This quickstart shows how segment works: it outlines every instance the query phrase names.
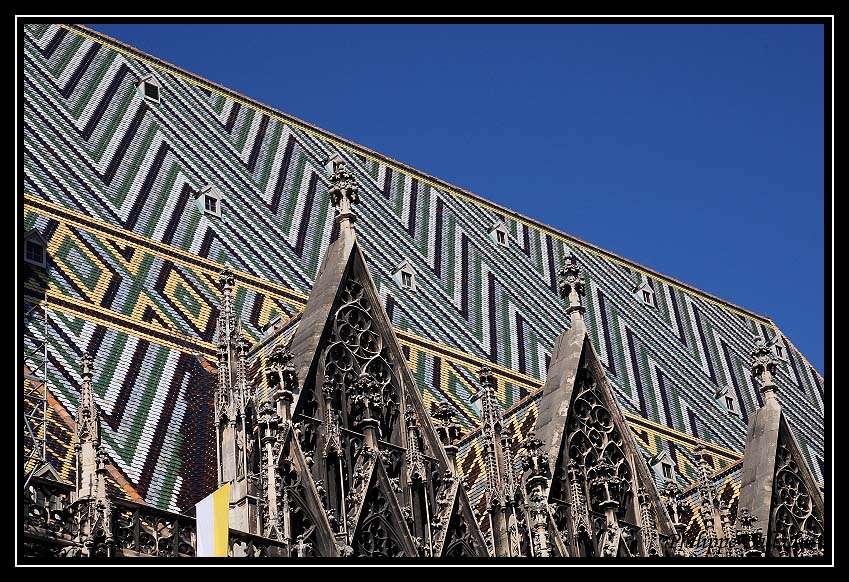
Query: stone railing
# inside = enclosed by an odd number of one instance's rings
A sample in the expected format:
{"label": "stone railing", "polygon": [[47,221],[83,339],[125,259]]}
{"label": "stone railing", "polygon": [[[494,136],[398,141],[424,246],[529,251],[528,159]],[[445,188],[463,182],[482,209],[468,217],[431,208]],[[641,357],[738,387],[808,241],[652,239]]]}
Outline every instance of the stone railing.
{"label": "stone railing", "polygon": [[[195,555],[196,543],[196,525],[195,518],[120,499],[111,499],[111,535],[99,537],[93,547],[89,542],[89,548],[96,556],[120,556],[191,557]],[[88,501],[71,502],[72,486],[35,476],[24,493],[24,557],[79,556],[84,543],[79,538],[80,520],[85,513],[80,506]],[[231,529],[229,535],[229,556],[236,557],[289,556],[286,545],[270,539]]]}

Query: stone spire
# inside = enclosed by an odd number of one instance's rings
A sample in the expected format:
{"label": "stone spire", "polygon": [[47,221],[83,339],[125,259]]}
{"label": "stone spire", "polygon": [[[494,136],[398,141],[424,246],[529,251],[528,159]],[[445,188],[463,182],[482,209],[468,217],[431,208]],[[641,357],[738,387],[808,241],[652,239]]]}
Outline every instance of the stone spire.
{"label": "stone spire", "polygon": [[279,470],[279,459],[282,447],[281,436],[280,428],[281,420],[270,400],[265,400],[259,408],[258,422],[261,457],[260,485],[262,525],[260,530],[263,536],[272,539],[283,541],[288,544],[292,537],[288,535],[284,499],[285,495]]}
{"label": "stone spire", "polygon": [[226,266],[219,273],[218,283],[221,294],[217,334],[218,371],[214,397],[214,412],[218,469],[218,486],[231,482],[230,523],[232,527],[250,533],[258,533],[258,516],[256,510],[256,485],[250,482],[251,465],[256,465],[254,472],[259,469],[256,455],[259,444],[255,438],[252,423],[255,415],[247,410],[253,410],[254,394],[247,377],[246,360],[250,345],[242,330],[235,309],[235,278],[231,269]]}
{"label": "stone spire", "polygon": [[408,404],[405,413],[405,421],[407,428],[407,451],[406,455],[407,467],[407,474],[408,482],[412,483],[418,481],[423,481],[427,479],[427,475],[419,446],[420,432],[415,414],[412,406]]}
{"label": "stone spire", "polygon": [[755,348],[752,353],[752,357],[751,370],[752,378],[758,380],[760,384],[760,389],[764,396],[764,400],[773,399],[777,397],[777,387],[774,381],[774,376],[777,370],[778,360],[773,354],[765,339],[758,336],[755,340]]}
{"label": "stone spire", "polygon": [[112,513],[111,503],[106,490],[106,465],[107,457],[101,442],[99,412],[94,397],[92,381],[93,375],[92,355],[85,353],[80,362],[82,380],[79,403],[76,415],[77,488],[75,494],[79,518],[76,539],[81,546],[83,555],[92,556],[109,556],[112,552],[113,542],[111,521]]}
{"label": "stone spire", "polygon": [[693,450],[697,466],[697,488],[700,500],[699,513],[703,523],[705,534],[710,544],[706,555],[716,555],[735,556],[739,554],[730,520],[730,507],[723,503],[712,479],[708,453],[700,443]]}
{"label": "stone spire", "polygon": [[94,497],[98,492],[98,480],[97,476],[98,462],[98,457],[101,452],[101,439],[99,413],[94,397],[92,382],[93,373],[92,356],[88,353],[84,353],[80,361],[82,379],[79,403],[76,414],[77,484],[77,493],[79,497]]}
{"label": "stone spire", "polygon": [[328,191],[332,205],[337,209],[336,221],[340,228],[340,235],[354,234],[355,215],[352,210],[352,206],[359,203],[359,187],[354,176],[348,169],[345,160],[340,156],[335,156],[328,161],[330,172],[330,187]]}
{"label": "stone spire", "polygon": [[582,270],[577,263],[575,255],[571,251],[567,251],[563,258],[563,265],[558,273],[558,281],[560,297],[567,301],[566,311],[570,316],[572,324],[575,324],[578,320],[583,321],[583,315],[586,310],[582,303],[582,298],[585,293]]}
{"label": "stone spire", "polygon": [[478,372],[480,385],[480,390],[477,396],[480,400],[481,414],[480,420],[484,451],[484,463],[487,477],[486,492],[489,507],[503,505],[503,496],[501,466],[502,457],[501,444],[502,418],[499,404],[495,398],[491,369],[487,366],[483,366]]}
{"label": "stone spire", "polygon": [[515,478],[513,471],[511,451],[507,450],[511,444],[511,439],[502,437],[503,423],[500,406],[495,395],[494,379],[491,370],[488,366],[483,366],[478,373],[481,388],[476,397],[480,400],[481,414],[481,431],[483,446],[483,455],[486,474],[486,486],[485,493],[492,527],[493,545],[496,556],[513,556],[512,548],[516,546],[511,539],[510,529],[508,525],[508,514],[513,504],[515,492]]}

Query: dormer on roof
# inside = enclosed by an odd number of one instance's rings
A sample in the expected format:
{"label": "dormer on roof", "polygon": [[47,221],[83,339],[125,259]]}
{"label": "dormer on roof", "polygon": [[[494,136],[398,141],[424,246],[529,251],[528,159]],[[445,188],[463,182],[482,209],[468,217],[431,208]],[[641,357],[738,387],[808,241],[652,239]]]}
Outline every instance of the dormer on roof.
{"label": "dormer on roof", "polygon": [[153,74],[148,74],[139,79],[136,83],[136,88],[139,95],[141,97],[150,104],[159,104],[161,99],[161,85],[160,83]]}
{"label": "dormer on roof", "polygon": [[411,291],[415,291],[417,287],[416,282],[416,271],[408,260],[404,259],[394,270],[392,276],[398,285],[403,289]]}
{"label": "dormer on roof", "polygon": [[504,247],[509,247],[509,231],[504,221],[498,219],[490,228],[488,232],[490,239],[497,244]]}
{"label": "dormer on roof", "polygon": [[641,276],[641,281],[634,289],[632,292],[633,296],[644,304],[650,307],[656,307],[655,294],[654,290],[645,277],[646,276]]}
{"label": "dormer on roof", "polygon": [[25,262],[34,266],[42,268],[46,268],[47,247],[47,243],[41,234],[37,229],[32,229],[24,235],[24,258]]}

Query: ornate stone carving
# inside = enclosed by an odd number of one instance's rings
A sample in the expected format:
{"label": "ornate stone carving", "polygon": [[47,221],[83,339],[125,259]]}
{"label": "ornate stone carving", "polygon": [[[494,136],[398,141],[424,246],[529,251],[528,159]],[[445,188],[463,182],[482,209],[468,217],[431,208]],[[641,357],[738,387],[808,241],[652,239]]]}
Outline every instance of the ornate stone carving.
{"label": "ornate stone carving", "polygon": [[431,410],[431,415],[437,422],[435,427],[443,446],[453,446],[461,435],[461,426],[455,422],[455,412],[453,407],[449,402],[443,401],[438,404],[433,406]]}
{"label": "ornate stone carving", "polygon": [[738,519],[742,528],[737,530],[736,540],[742,549],[743,555],[747,557],[760,557],[764,556],[764,538],[762,528],[752,526],[758,520],[757,516],[752,515],[748,509],[744,508],[741,512]]}
{"label": "ornate stone carving", "polygon": [[372,306],[366,297],[362,285],[354,279],[347,279],[340,294],[341,305],[335,311],[330,340],[324,351],[323,357],[325,382],[330,382],[345,393],[348,404],[347,417],[354,427],[376,425],[378,437],[388,441],[396,428],[400,402],[400,392],[387,347],[372,318]]}
{"label": "ornate stone carving", "polygon": [[587,504],[584,493],[584,473],[582,467],[572,458],[567,465],[568,476],[570,487],[570,497],[571,501],[570,512],[574,535],[577,542],[591,543],[592,538],[590,521],[587,508]]}
{"label": "ornate stone carving", "polygon": [[92,362],[92,356],[87,352],[82,355],[80,363],[82,381],[77,414],[77,429],[76,434],[78,443],[89,441],[100,442],[100,427],[98,409],[94,397],[92,382],[93,371]]}
{"label": "ornate stone carving", "polygon": [[682,498],[681,490],[677,483],[673,481],[668,481],[665,485],[662,491],[662,499],[665,509],[675,531],[675,536],[673,551],[674,555],[683,557],[691,555],[689,551],[685,546],[684,533],[687,526],[683,521],[682,516],[685,509],[685,504]]}
{"label": "ornate stone carving", "polygon": [[650,497],[644,489],[640,488],[638,491],[641,519],[641,531],[644,550],[646,555],[652,557],[661,555],[661,547],[654,510]]}
{"label": "ornate stone carving", "polygon": [[481,428],[484,465],[486,473],[486,494],[488,505],[492,507],[504,505],[503,495],[504,491],[501,478],[501,469],[498,462],[498,449],[502,423],[500,408],[493,394],[493,377],[489,367],[484,366],[479,369],[481,416]]}
{"label": "ornate stone carving", "polygon": [[823,555],[823,521],[816,508],[802,476],[801,469],[793,458],[790,449],[784,443],[780,443],[776,455],[776,465],[774,477],[770,531],[782,553],[789,557],[810,557]]}
{"label": "ornate stone carving", "polygon": [[404,415],[408,433],[406,458],[407,466],[407,478],[410,483],[423,480],[426,474],[419,445],[420,435],[416,417],[412,406],[408,405]]}
{"label": "ornate stone carving", "polygon": [[325,442],[323,454],[325,458],[332,455],[338,455],[342,452],[341,435],[341,411],[336,408],[336,401],[338,397],[339,389],[334,380],[329,377],[325,377],[322,387],[322,391],[325,401],[325,422],[324,426],[325,434]]}
{"label": "ornate stone carving", "polygon": [[278,469],[282,450],[282,442],[279,437],[279,430],[280,418],[271,402],[266,400],[260,406],[258,418],[259,439],[262,452],[260,474],[260,489],[259,502],[262,526],[262,534],[271,539],[283,541],[289,541],[285,529],[285,521],[287,513],[287,492],[283,490],[283,486]]}
{"label": "ornate stone carving", "polygon": [[773,354],[765,339],[759,336],[755,338],[755,348],[752,353],[751,371],[752,377],[760,383],[761,389],[765,397],[769,397],[774,394],[777,389],[774,380],[774,376],[776,372],[779,361]]}
{"label": "ornate stone carving", "polygon": [[345,213],[350,212],[350,206],[359,203],[359,188],[356,180],[353,174],[347,169],[347,165],[341,158],[337,158],[334,162],[334,167],[330,177],[330,187],[328,191],[332,205],[338,209],[340,215]]}
{"label": "ornate stone carving", "polygon": [[585,310],[581,299],[585,292],[583,280],[583,274],[577,263],[575,255],[569,250],[563,257],[563,264],[558,273],[558,285],[560,296],[567,301],[567,313],[571,315],[574,313],[582,314]]}
{"label": "ornate stone carving", "polygon": [[384,494],[380,487],[372,487],[367,494],[363,510],[363,518],[354,537],[352,545],[355,555],[369,557],[400,557],[405,555],[399,539],[400,534],[396,529],[389,508],[390,501]]}

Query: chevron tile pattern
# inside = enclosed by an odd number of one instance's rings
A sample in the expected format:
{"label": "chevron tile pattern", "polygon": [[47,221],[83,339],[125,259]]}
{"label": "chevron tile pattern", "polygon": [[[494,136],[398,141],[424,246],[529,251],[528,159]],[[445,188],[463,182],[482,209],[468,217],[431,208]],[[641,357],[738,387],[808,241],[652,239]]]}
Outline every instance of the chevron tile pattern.
{"label": "chevron tile pattern", "polygon": [[[173,510],[193,504],[185,484],[200,461],[190,454],[206,436],[195,415],[210,413],[203,405],[207,380],[201,356],[211,357],[217,310],[216,271],[228,263],[237,274],[237,304],[252,342],[261,339],[266,324],[278,314],[288,319],[303,307],[326,249],[336,235],[323,161],[335,154],[345,157],[363,187],[357,230],[384,305],[403,345],[427,404],[449,399],[469,432],[478,418],[468,399],[476,390],[475,369],[485,361],[495,369],[502,406],[514,409],[519,432],[535,414],[535,398],[544,380],[552,343],[569,323],[555,288],[559,257],[572,249],[587,274],[587,323],[595,347],[640,442],[652,454],[665,447],[678,460],[681,475],[691,476],[689,450],[697,440],[725,451],[728,463],[743,453],[748,416],[760,397],[747,371],[753,335],[781,334],[770,321],[650,272],[646,280],[655,293],[656,307],[645,306],[633,293],[646,275],[645,269],[472,196],[117,43],[80,26],[33,24],[24,28],[24,216],[26,228],[38,228],[49,242],[49,276],[31,274],[24,285],[27,296],[40,301],[46,288],[52,316],[50,388],[59,403],[72,412],[77,407],[79,354],[86,348],[95,355],[95,390],[105,417],[105,441],[112,459],[145,502]],[[788,417],[817,479],[822,480],[824,380],[782,335],[787,361],[779,370]],[[223,193],[221,218],[203,213],[197,192],[208,183]],[[405,258],[416,270],[417,291],[402,290],[390,275]],[[152,73],[163,87],[160,104],[147,103],[134,82]],[[472,437],[463,452],[462,469],[469,476],[481,473]],[[499,219],[508,226],[509,246],[499,246],[487,234]],[[739,413],[729,413],[716,392],[726,388],[736,396]]]}

